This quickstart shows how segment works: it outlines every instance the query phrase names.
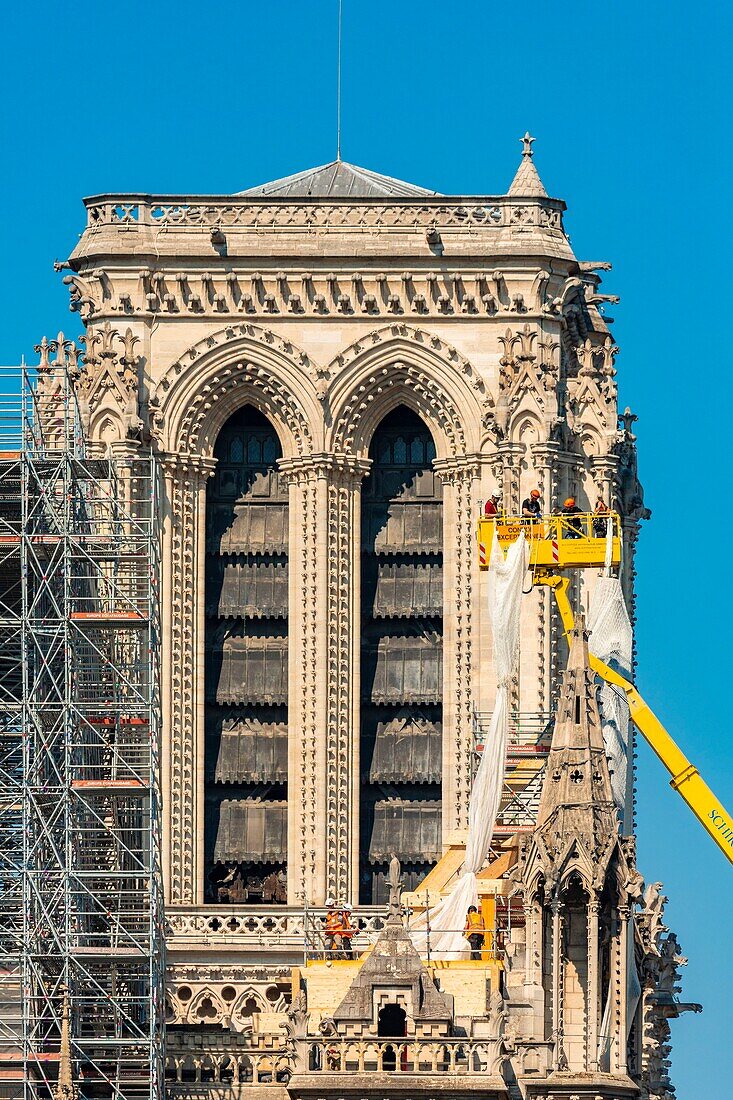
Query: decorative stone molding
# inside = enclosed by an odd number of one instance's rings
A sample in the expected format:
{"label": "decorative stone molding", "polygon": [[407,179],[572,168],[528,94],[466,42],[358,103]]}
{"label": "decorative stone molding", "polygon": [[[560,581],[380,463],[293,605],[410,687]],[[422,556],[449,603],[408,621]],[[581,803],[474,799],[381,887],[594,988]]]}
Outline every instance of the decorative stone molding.
{"label": "decorative stone molding", "polygon": [[241,972],[228,978],[216,980],[209,974],[198,971],[193,979],[171,980],[170,974],[166,986],[166,1023],[177,1025],[186,1024],[197,1026],[218,1027],[242,1034],[252,1033],[255,1014],[283,1014],[288,1010],[290,989],[287,978],[277,983],[270,980],[248,980]]}
{"label": "decorative stone molding", "polygon": [[336,898],[349,897],[358,886],[358,813],[353,808],[357,801],[352,797],[353,785],[359,781],[359,642],[361,635],[359,616],[360,558],[360,483],[372,464],[346,455],[329,456],[327,475],[327,558],[328,562],[326,770],[327,786],[326,816],[327,826],[327,893]]}
{"label": "decorative stone molding", "polygon": [[39,355],[34,413],[35,429],[41,432],[46,446],[54,448],[59,447],[74,429],[74,403],[70,401],[70,386],[79,378],[82,368],[81,354],[75,342],[65,338],[63,332],[59,332],[56,339],[50,340],[44,335],[34,349]]}
{"label": "decorative stone molding", "polygon": [[291,741],[289,774],[288,887],[291,900],[312,900],[318,891],[317,850],[320,846],[320,833],[324,826],[319,796],[319,775],[322,765],[322,751],[318,741],[322,722],[322,710],[319,704],[319,670],[322,660],[318,613],[323,597],[322,585],[319,575],[319,515],[318,471],[315,458],[280,460],[278,465],[282,475],[291,484],[290,531],[290,541],[299,551],[291,555],[291,603],[288,620],[293,625],[289,645],[289,728]]}
{"label": "decorative stone molding", "polygon": [[444,649],[443,734],[444,753],[443,824],[444,835],[467,826],[471,783],[471,760],[473,745],[474,653],[473,618],[476,559],[474,489],[480,474],[479,455],[460,458],[437,460],[433,467],[444,486]]}
{"label": "decorative stone molding", "polygon": [[315,383],[317,373],[308,356],[289,341],[266,329],[247,323],[237,323],[213,333],[190,347],[163,374],[150,401],[153,433],[161,449],[211,455],[220,428],[232,412],[249,401],[271,419],[279,433],[285,457],[312,453],[317,447],[321,420]]}
{"label": "decorative stone molding", "polygon": [[142,438],[143,422],[139,414],[139,376],[140,357],[136,354],[135,347],[139,340],[128,326],[123,336],[107,322],[95,329],[89,326],[82,340],[86,349],[84,357],[85,368],[80,374],[77,386],[78,401],[87,436],[94,443],[108,444],[125,440],[140,442]]}
{"label": "decorative stone molding", "polygon": [[495,418],[495,433],[497,441],[516,438],[518,424],[529,411],[543,426],[544,439],[551,439],[559,418],[558,389],[560,378],[560,345],[552,337],[532,328],[528,323],[520,330],[507,329],[504,335],[498,338],[503,350],[499,365],[499,390]]}
{"label": "decorative stone molding", "polygon": [[197,786],[201,778],[197,773],[198,739],[201,734],[197,707],[204,677],[198,610],[203,593],[198,593],[199,559],[204,533],[201,514],[206,482],[214,468],[214,462],[196,455],[166,455],[162,461],[169,530],[163,532],[166,544],[164,558],[170,562],[169,585],[164,597],[164,637],[168,637],[166,660],[169,688],[165,709],[167,714],[166,732],[170,747],[170,777],[167,801],[169,865],[167,900],[173,904],[196,904],[200,890],[198,875],[199,812]]}
{"label": "decorative stone molding", "polygon": [[491,404],[482,381],[468,361],[438,337],[397,322],[387,329],[375,330],[353,344],[336,358],[328,369],[334,380],[327,396],[333,424],[329,438],[334,451],[366,456],[373,431],[385,415],[400,403],[406,404],[425,420],[433,433],[439,457],[456,457],[478,451],[482,410]]}

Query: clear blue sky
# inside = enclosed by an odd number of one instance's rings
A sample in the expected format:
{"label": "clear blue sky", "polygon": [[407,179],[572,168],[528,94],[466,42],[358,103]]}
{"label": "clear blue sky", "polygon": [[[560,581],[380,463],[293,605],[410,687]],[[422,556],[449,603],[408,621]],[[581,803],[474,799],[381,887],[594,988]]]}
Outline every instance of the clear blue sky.
{"label": "clear blue sky", "polygon": [[[642,532],[638,557],[639,685],[722,799],[733,809],[733,754],[730,747],[731,590],[726,558],[731,524],[729,424],[733,395],[730,349],[731,16],[724,3],[524,3],[519,5],[345,0],[343,158],[448,193],[494,193],[506,190],[518,162],[521,136],[528,127],[536,136],[536,162],[548,191],[568,202],[567,226],[578,258],[612,260],[603,290],[622,295],[615,314],[621,401],[637,411],[642,477],[653,516]],[[208,5],[181,0],[164,8],[131,0],[123,6],[38,3],[6,5],[0,81],[4,108],[0,122],[3,282],[0,362],[17,362],[44,334],[79,331],[52,260],[67,257],[83,224],[82,195],[108,190],[230,192],[334,158],[336,0],[289,0]],[[664,772],[645,745],[639,747],[639,864],[648,880],[662,879],[669,895],[668,920],[689,957],[683,996],[704,1002],[705,1014],[673,1023],[674,1075],[681,1100],[704,1100],[729,1068],[733,872],[667,784]]]}

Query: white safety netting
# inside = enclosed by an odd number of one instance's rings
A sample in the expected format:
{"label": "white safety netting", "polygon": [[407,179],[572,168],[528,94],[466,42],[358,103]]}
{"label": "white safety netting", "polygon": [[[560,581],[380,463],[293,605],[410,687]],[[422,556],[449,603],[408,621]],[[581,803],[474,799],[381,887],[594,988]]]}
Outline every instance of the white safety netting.
{"label": "white safety netting", "polygon": [[463,957],[469,949],[463,933],[468,907],[477,903],[476,877],[489,852],[503,787],[509,721],[509,691],[517,660],[519,645],[523,577],[527,566],[526,540],[523,532],[509,548],[505,559],[495,534],[492,541],[489,562],[489,609],[497,683],[496,699],[480,762],[471,792],[465,859],[460,877],[450,893],[429,914],[420,918],[412,928],[413,941],[420,954],[426,953],[429,921],[430,953],[432,957],[451,959]]}
{"label": "white safety netting", "polygon": [[[597,578],[588,613],[589,647],[592,653],[627,679],[631,676],[633,633],[624,597],[620,578],[611,575],[612,523],[608,527],[605,575]],[[625,831],[625,816],[630,810],[630,775],[628,763],[630,714],[625,694],[619,687],[602,682],[599,698],[605,747],[609,760],[614,798],[619,811],[622,832]]]}

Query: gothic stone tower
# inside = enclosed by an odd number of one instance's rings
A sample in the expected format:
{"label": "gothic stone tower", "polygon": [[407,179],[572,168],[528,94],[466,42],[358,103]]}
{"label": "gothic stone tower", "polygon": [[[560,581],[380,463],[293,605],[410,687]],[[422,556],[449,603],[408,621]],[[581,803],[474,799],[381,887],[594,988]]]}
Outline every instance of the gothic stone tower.
{"label": "gothic stone tower", "polygon": [[[634,542],[645,511],[637,474],[633,415],[617,408],[613,341],[599,283],[608,263],[578,261],[562,224],[565,203],[546,194],[526,135],[519,167],[506,195],[444,196],[340,161],[231,196],[99,195],[86,200],[87,224],[66,267],[72,307],[85,325],[85,355],[79,386],[91,448],[123,456],[153,448],[162,467],[162,606],[164,851],[171,1023],[196,1035],[270,1027],[291,1000],[290,968],[303,955],[298,913],[331,897],[367,907],[385,902],[388,857],[396,853],[410,887],[465,830],[472,771],[474,711],[491,711],[494,687],[483,578],[476,567],[474,524],[483,501],[497,489],[508,512],[535,486],[549,512],[571,493],[588,509],[599,493],[621,513],[625,535],[624,586],[633,617]],[[511,700],[517,713],[545,718],[556,702],[567,652],[549,592],[535,590],[525,601],[519,673]],[[575,583],[575,606],[586,608],[593,577]]]}

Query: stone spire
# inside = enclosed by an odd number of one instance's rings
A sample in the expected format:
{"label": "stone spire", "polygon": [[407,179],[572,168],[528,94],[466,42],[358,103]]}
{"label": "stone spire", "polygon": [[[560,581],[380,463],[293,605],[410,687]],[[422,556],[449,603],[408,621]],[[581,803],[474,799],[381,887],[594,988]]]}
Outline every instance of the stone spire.
{"label": "stone spire", "polygon": [[532,143],[536,140],[527,131],[521,141],[523,145],[522,159],[508,191],[508,195],[532,197],[548,197],[533,161]]}
{"label": "stone spire", "polygon": [[68,990],[64,989],[63,994],[58,1077],[53,1100],[76,1100],[76,1092],[73,1081],[70,1035],[70,1015]]}
{"label": "stone spire", "polygon": [[590,668],[587,635],[583,618],[579,617],[572,635],[568,663],[563,678],[554,733],[540,802],[536,832],[551,859],[561,862],[565,853],[575,845],[581,845],[587,858],[599,869],[605,863],[617,840],[618,825],[596,694],[595,677]]}

